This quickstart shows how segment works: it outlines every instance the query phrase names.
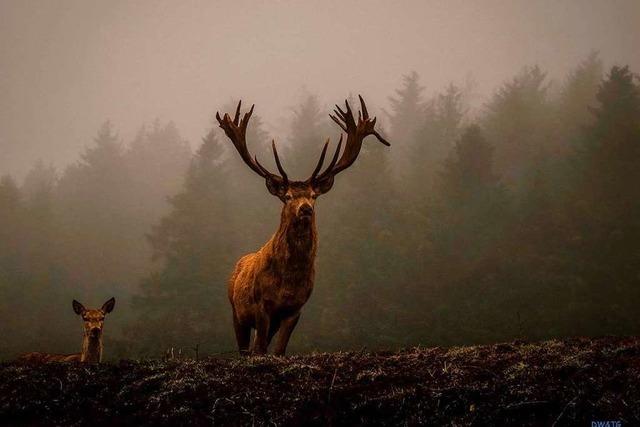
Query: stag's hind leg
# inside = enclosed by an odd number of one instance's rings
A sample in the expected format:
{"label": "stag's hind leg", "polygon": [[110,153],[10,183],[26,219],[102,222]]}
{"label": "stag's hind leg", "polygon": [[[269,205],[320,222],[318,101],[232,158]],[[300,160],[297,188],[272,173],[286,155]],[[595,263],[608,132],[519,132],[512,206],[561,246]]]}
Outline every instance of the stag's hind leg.
{"label": "stag's hind leg", "polygon": [[238,321],[234,313],[233,319],[233,323],[237,342],[239,351],[241,355],[245,355],[249,354],[249,348],[251,333],[251,327],[243,325]]}
{"label": "stag's hind leg", "polygon": [[274,355],[284,355],[290,338],[292,333],[296,326],[298,322],[300,317],[300,313],[296,313],[290,317],[286,318],[281,321],[279,334],[278,334],[274,351]]}
{"label": "stag's hind leg", "polygon": [[278,319],[271,319],[268,336],[267,339],[267,347],[269,346],[273,338],[279,330],[280,326],[280,320]]}

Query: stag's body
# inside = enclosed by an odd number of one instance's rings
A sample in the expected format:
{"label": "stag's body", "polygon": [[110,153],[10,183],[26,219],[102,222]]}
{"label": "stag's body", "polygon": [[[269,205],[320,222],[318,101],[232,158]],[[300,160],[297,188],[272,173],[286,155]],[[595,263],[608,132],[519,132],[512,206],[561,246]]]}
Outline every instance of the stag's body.
{"label": "stag's body", "polygon": [[363,139],[369,135],[375,135],[383,144],[390,145],[374,130],[375,118],[370,120],[364,102],[360,97],[362,112],[356,123],[348,103],[344,112],[337,106],[336,117],[331,117],[347,134],[346,147],[339,160],[342,136],[332,160],[324,172],[320,174],[329,142],[325,144],[317,166],[309,179],[305,181],[290,181],[281,165],[274,142],[272,145],[275,159],[280,175],[272,174],[248,153],[245,138],[246,128],[254,107],[240,120],[240,103],[233,120],[227,113],[223,118],[216,116],[221,126],[245,162],[252,170],[265,179],[268,191],[283,202],[280,226],[270,240],[257,252],[246,255],[239,260],[229,282],[228,293],[232,308],[234,328],[240,353],[245,355],[249,350],[251,329],[257,330],[252,351],[259,354],[266,353],[271,340],[278,333],[275,354],[280,355],[284,354],[292,332],[298,322],[301,310],[311,295],[314,284],[314,264],[317,247],[317,238],[314,207],[316,198],[332,189],[335,175],[350,166],[358,156]]}
{"label": "stag's body", "polygon": [[[251,328],[258,330],[253,348],[257,352],[264,352],[277,331],[281,329],[275,349],[275,354],[284,354],[291,332],[296,325],[302,308],[309,298],[313,290],[315,273],[314,264],[317,246],[317,235],[315,225],[315,215],[301,220],[288,217],[284,208],[278,230],[266,244],[257,252],[246,255],[239,260],[229,283],[229,298],[231,302],[237,339],[242,352],[248,350]],[[268,331],[266,335],[260,331]]]}
{"label": "stag's body", "polygon": [[76,313],[82,317],[83,323],[83,332],[82,349],[81,353],[67,354],[55,354],[36,352],[26,353],[20,356],[18,360],[29,363],[71,362],[94,363],[98,363],[102,361],[103,345],[103,326],[105,315],[113,310],[115,303],[115,299],[111,298],[99,309],[87,309],[80,303],[73,299],[73,308]]}

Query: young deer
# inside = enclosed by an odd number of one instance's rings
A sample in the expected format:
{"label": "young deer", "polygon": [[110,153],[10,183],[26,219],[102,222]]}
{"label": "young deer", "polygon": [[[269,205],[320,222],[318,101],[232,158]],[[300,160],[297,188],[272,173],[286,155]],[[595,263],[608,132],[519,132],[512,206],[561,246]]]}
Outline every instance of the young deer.
{"label": "young deer", "polygon": [[376,119],[370,119],[364,100],[360,96],[361,110],[356,123],[349,104],[345,100],[346,112],[336,105],[335,116],[329,115],[347,135],[345,148],[338,160],[342,143],[342,133],[333,158],[327,168],[321,172],[329,142],[325,143],[317,165],[310,178],[304,181],[290,181],[280,162],[274,141],[272,147],[279,175],[269,172],[249,153],[245,139],[247,125],[255,106],[240,120],[240,102],[233,119],[226,113],[223,118],[216,114],[218,122],[248,167],[265,179],[268,191],[283,202],[280,225],[277,231],[267,243],[256,252],[244,256],[237,262],[228,287],[228,294],[232,307],[234,328],[240,353],[245,355],[249,350],[251,330],[256,328],[256,335],[252,347],[254,353],[265,354],[274,335],[279,332],[274,352],[278,355],[284,354],[291,335],[300,317],[301,309],[311,295],[314,283],[314,262],[317,246],[317,238],[314,205],[317,197],[327,192],[332,188],[335,176],[352,165],[356,160],[365,136],[374,135],[382,144],[389,145],[374,128]]}
{"label": "young deer", "polygon": [[103,349],[103,328],[105,315],[111,312],[115,305],[115,299],[111,298],[99,309],[86,309],[82,304],[75,300],[73,300],[72,304],[74,312],[82,317],[84,324],[83,335],[82,352],[78,353],[65,355],[34,352],[23,354],[18,360],[34,363],[63,362],[72,362],[97,363],[101,362]]}

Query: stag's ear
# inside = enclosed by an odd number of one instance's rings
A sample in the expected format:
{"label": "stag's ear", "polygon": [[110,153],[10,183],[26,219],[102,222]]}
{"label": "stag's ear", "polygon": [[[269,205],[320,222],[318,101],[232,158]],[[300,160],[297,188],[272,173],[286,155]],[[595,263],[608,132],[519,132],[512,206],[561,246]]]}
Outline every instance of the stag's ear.
{"label": "stag's ear", "polygon": [[74,299],[72,303],[73,309],[76,314],[80,315],[84,312],[86,311],[86,310],[82,304]]}
{"label": "stag's ear", "polygon": [[271,194],[282,199],[287,191],[287,184],[282,180],[277,177],[267,176],[266,179],[266,184],[267,188]]}
{"label": "stag's ear", "polygon": [[115,303],[115,298],[112,297],[112,298],[105,302],[103,305],[101,309],[105,314],[109,313],[114,309]]}
{"label": "stag's ear", "polygon": [[319,180],[318,180],[313,183],[313,188],[316,193],[320,194],[324,194],[330,191],[334,183],[334,177],[333,175],[329,175]]}

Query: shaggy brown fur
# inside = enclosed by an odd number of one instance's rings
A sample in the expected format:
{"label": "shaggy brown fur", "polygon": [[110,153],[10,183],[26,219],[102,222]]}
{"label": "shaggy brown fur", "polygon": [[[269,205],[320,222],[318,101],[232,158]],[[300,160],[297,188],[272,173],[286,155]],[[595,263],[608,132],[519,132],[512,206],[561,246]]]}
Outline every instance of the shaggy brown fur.
{"label": "shaggy brown fur", "polygon": [[54,354],[35,352],[26,353],[20,356],[18,360],[29,363],[70,362],[97,363],[101,362],[103,350],[103,328],[105,315],[109,313],[113,310],[115,303],[115,299],[111,298],[99,309],[87,309],[80,303],[74,300],[72,305],[75,312],[83,318],[83,333],[82,352],[73,354]]}
{"label": "shaggy brown fur", "polygon": [[362,112],[356,123],[348,103],[344,112],[338,106],[332,119],[348,134],[344,152],[338,161],[342,140],[342,135],[332,160],[326,170],[320,174],[329,142],[325,144],[317,166],[309,179],[305,181],[290,181],[280,162],[274,142],[272,146],[280,176],[267,171],[248,151],[245,138],[246,128],[254,107],[240,120],[240,103],[233,119],[226,113],[223,118],[216,114],[221,127],[232,142],[247,165],[265,179],[268,190],[284,203],[279,228],[269,241],[258,251],[244,256],[237,263],[228,287],[228,295],[232,307],[234,327],[240,354],[249,353],[251,329],[257,330],[251,351],[258,354],[265,354],[273,337],[278,334],[274,351],[278,355],[284,354],[291,335],[298,322],[302,308],[312,293],[314,282],[314,263],[317,247],[317,238],[314,207],[316,198],[332,189],[335,175],[353,164],[358,155],[364,138],[369,135],[375,135],[383,144],[390,145],[374,130],[375,118],[370,120],[364,102],[360,97]]}
{"label": "shaggy brown fur", "polygon": [[284,354],[290,336],[298,321],[301,308],[308,300],[313,288],[315,270],[314,263],[317,245],[317,238],[314,211],[309,215],[301,215],[301,206],[314,206],[315,194],[311,188],[291,188],[288,193],[293,197],[285,203],[282,210],[280,227],[270,240],[258,251],[242,257],[237,265],[229,283],[228,293],[233,312],[234,327],[238,344],[241,352],[246,352],[249,347],[250,333],[252,328],[257,330],[253,348],[256,353],[265,353],[270,342],[276,332],[280,331],[275,348],[275,354]]}

